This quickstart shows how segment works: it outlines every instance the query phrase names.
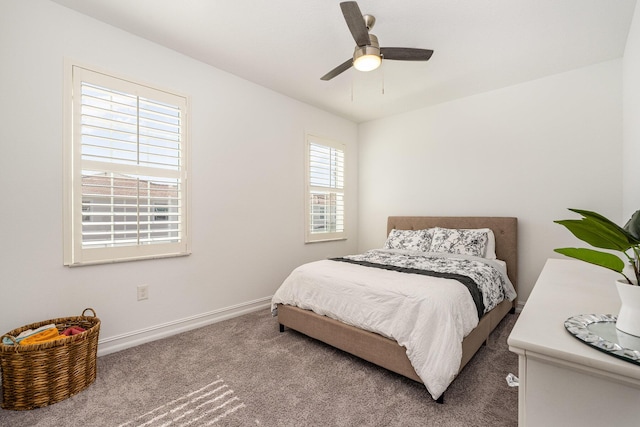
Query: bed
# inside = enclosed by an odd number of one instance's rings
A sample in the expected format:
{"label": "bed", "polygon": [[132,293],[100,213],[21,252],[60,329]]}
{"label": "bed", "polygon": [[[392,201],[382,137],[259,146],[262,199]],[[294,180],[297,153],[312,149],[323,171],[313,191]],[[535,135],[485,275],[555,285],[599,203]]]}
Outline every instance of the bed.
{"label": "bed", "polygon": [[[404,338],[403,334],[389,333],[360,325],[347,315],[343,318],[319,307],[287,297],[288,291],[293,285],[289,283],[296,272],[310,270],[312,275],[323,276],[322,280],[339,282],[343,279],[339,276],[331,277],[321,269],[329,267],[339,270],[338,274],[366,276],[367,280],[383,276],[382,280],[401,280],[395,286],[404,286],[405,282],[422,279],[401,269],[397,271],[381,270],[365,265],[352,265],[358,260],[347,259],[325,260],[307,264],[296,269],[274,295],[272,302],[272,308],[278,320],[281,333],[287,327],[319,340],[377,365],[424,384],[431,395],[439,403],[443,402],[444,390],[487,340],[490,334],[507,313],[515,311],[517,283],[517,217],[447,217],[425,216],[390,216],[387,223],[387,246],[393,233],[416,233],[420,230],[469,230],[490,229],[496,246],[486,249],[495,252],[496,261],[485,262],[494,266],[498,263],[506,269],[506,278],[502,277],[512,285],[509,298],[505,298],[485,313],[478,306],[477,298],[470,298],[471,288],[456,284],[454,298],[463,302],[463,306],[453,322],[464,324],[465,332],[457,331],[446,340],[454,341],[440,345],[441,336],[433,347],[442,347],[440,359],[448,364],[449,373],[439,374],[441,362],[435,363],[436,368],[425,370],[425,364],[416,362],[416,354],[423,354],[413,349],[414,343]],[[362,306],[365,317],[371,310],[371,298],[364,294],[362,303],[349,303],[349,308]],[[428,328],[429,333],[441,333],[455,328],[444,327]],[[371,251],[380,256],[384,256],[392,250]],[[473,309],[469,302],[476,303],[477,312],[470,313]],[[453,257],[468,258],[475,262],[474,258],[462,254]],[[407,328],[417,329],[416,325],[425,323],[415,322]],[[399,257],[410,256],[396,250]],[[413,307],[408,307],[407,312],[412,314]],[[423,309],[416,309],[415,313],[423,313]],[[468,322],[474,322],[469,329]],[[462,288],[466,296],[461,296]],[[432,325],[430,317],[425,317]],[[451,357],[441,357],[450,353]],[[403,338],[394,339],[396,335]],[[417,364],[420,369],[413,368]]]}

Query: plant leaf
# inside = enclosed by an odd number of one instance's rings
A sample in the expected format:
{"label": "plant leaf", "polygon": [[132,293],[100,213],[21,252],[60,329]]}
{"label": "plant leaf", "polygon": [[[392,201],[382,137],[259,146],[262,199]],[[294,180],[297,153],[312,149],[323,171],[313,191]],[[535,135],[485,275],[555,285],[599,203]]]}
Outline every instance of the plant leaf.
{"label": "plant leaf", "polygon": [[624,229],[632,235],[635,239],[640,240],[640,209],[634,213],[626,224],[625,223]]}
{"label": "plant leaf", "polygon": [[614,244],[619,245],[619,250],[624,251],[628,250],[630,247],[634,246],[634,238],[627,233],[624,229],[610,222],[603,222],[597,219],[590,217],[585,217],[582,221],[589,226],[593,227],[594,231],[601,234],[605,238],[609,239]]}
{"label": "plant leaf", "polygon": [[585,218],[589,218],[616,232],[626,236],[628,240],[632,245],[636,245],[640,244],[640,239],[632,234],[627,230],[619,226],[612,221],[605,217],[595,212],[591,211],[572,208],[569,208],[569,210],[577,213],[585,217]]}
{"label": "plant leaf", "polygon": [[616,229],[612,229],[611,227],[590,218],[585,218],[578,220],[559,220],[554,222],[564,226],[577,238],[597,248],[613,250],[625,252],[632,246],[624,234],[616,233]]}
{"label": "plant leaf", "polygon": [[619,257],[613,254],[603,252],[585,248],[559,248],[553,250],[556,252],[564,255],[573,258],[612,270],[622,274],[625,264]]}

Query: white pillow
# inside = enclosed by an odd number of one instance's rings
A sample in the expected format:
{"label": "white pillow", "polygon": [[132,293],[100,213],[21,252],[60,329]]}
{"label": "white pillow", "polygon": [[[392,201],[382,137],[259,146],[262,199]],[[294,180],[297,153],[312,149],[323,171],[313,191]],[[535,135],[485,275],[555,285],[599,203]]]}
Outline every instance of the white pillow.
{"label": "white pillow", "polygon": [[433,229],[413,230],[404,230],[392,229],[383,247],[385,249],[400,249],[427,252],[430,250],[433,233]]}
{"label": "white pillow", "polygon": [[451,229],[436,227],[432,240],[430,251],[434,252],[469,255],[495,259],[495,237],[490,229]]}
{"label": "white pillow", "polygon": [[495,260],[497,258],[495,250],[496,247],[495,242],[495,237],[494,233],[491,229],[487,228],[483,229],[477,229],[479,230],[486,231],[488,236],[488,239],[487,246],[484,258]]}

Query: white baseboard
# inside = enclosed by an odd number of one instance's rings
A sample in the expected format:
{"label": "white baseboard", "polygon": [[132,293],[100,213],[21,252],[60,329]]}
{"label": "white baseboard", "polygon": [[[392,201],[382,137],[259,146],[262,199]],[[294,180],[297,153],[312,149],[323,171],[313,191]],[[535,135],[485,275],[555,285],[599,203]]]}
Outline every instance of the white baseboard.
{"label": "white baseboard", "polygon": [[97,355],[100,356],[116,352],[139,345],[183,332],[205,326],[262,309],[266,309],[270,307],[271,297],[266,297],[260,299],[248,302],[177,320],[114,336],[99,340]]}
{"label": "white baseboard", "polygon": [[[115,336],[105,338],[99,340],[97,355],[101,356],[116,352],[143,344],[149,342],[208,325],[270,307],[271,297],[263,298],[197,315],[157,325]],[[525,302],[518,301],[516,307],[516,313],[520,313],[524,306]]]}

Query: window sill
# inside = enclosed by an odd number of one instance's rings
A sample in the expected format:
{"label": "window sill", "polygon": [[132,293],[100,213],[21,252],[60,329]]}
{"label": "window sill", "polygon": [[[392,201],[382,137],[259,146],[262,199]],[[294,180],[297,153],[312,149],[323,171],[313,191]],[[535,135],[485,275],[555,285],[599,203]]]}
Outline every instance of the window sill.
{"label": "window sill", "polygon": [[309,240],[305,241],[305,244],[309,244],[326,242],[343,241],[347,240],[349,238],[345,237],[340,237],[336,238],[330,238],[313,240]]}

